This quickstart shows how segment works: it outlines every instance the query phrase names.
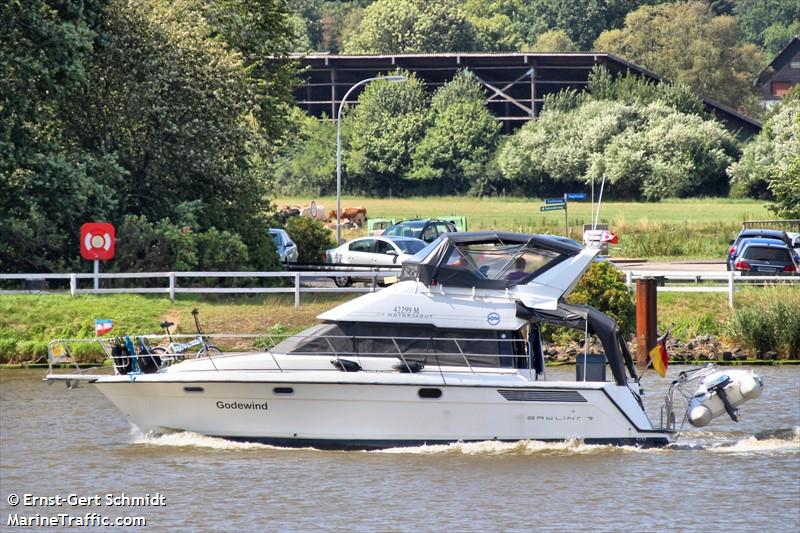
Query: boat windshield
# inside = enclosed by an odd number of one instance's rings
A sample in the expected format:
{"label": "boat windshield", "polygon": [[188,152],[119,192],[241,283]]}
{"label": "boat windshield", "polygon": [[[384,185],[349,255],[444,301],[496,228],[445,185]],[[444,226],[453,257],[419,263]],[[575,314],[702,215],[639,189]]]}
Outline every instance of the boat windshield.
{"label": "boat windshield", "polygon": [[400,280],[416,280],[429,286],[439,284],[443,285],[492,289],[504,289],[512,286],[526,284],[570,257],[580,254],[582,249],[579,245],[565,242],[545,235],[533,235],[498,232],[445,233],[409,259],[403,262]]}
{"label": "boat windshield", "polygon": [[466,243],[458,243],[451,250],[444,264],[450,267],[462,267],[478,272],[482,277],[492,280],[500,280],[519,281],[540,269],[560,255],[556,252],[538,248],[534,248],[521,244],[485,243],[474,244]]}

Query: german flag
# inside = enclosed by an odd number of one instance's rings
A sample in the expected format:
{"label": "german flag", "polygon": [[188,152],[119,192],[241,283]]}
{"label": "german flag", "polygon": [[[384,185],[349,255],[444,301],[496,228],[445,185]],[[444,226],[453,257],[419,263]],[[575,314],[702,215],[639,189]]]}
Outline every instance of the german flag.
{"label": "german flag", "polygon": [[669,363],[669,355],[666,346],[666,340],[670,333],[668,332],[658,340],[655,347],[649,352],[649,357],[655,370],[661,377],[665,377]]}

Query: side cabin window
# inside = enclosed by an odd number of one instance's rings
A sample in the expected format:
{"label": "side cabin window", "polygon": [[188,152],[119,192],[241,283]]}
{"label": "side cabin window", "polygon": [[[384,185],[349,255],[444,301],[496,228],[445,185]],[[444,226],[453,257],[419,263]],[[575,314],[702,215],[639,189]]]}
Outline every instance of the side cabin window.
{"label": "side cabin window", "polygon": [[273,352],[297,355],[323,355],[345,357],[367,356],[376,357],[399,357],[401,352],[407,360],[454,366],[463,366],[494,367],[528,368],[527,344],[521,331],[468,330],[440,329],[428,325],[364,323],[343,323],[317,325],[273,347]]}

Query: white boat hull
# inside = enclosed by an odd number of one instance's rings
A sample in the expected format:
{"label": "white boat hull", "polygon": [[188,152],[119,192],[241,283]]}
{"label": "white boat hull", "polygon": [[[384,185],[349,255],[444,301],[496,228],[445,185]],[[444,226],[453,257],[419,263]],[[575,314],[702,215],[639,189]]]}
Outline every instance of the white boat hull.
{"label": "white boat hull", "polygon": [[[289,446],[365,449],[465,441],[563,440],[577,438],[589,442],[652,446],[671,442],[670,432],[654,430],[628,389],[607,383],[543,382],[528,381],[515,374],[499,375],[493,383],[470,384],[470,376],[444,376],[448,384],[443,386],[440,374],[365,375],[361,373],[325,372],[278,373],[271,376],[249,372],[237,377],[226,373],[224,382],[210,372],[204,377],[175,375],[170,382],[164,374],[142,375],[131,381],[128,375],[99,379],[95,385],[144,432],[190,431],[211,436]],[[420,398],[420,389],[442,391],[439,398]]]}

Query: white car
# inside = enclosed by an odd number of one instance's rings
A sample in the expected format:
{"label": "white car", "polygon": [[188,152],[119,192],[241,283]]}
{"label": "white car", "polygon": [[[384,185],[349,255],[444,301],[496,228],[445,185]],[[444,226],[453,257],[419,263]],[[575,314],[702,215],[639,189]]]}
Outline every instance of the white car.
{"label": "white car", "polygon": [[276,228],[270,228],[269,233],[275,244],[281,263],[297,262],[299,254],[298,248],[289,235],[284,229]]}
{"label": "white car", "polygon": [[[327,250],[325,254],[325,262],[329,263],[346,264],[365,266],[377,266],[400,265],[404,260],[408,259],[428,244],[418,238],[400,237],[372,236],[351,240],[336,248]],[[344,287],[351,285],[353,280],[347,276],[334,277],[337,286]]]}

